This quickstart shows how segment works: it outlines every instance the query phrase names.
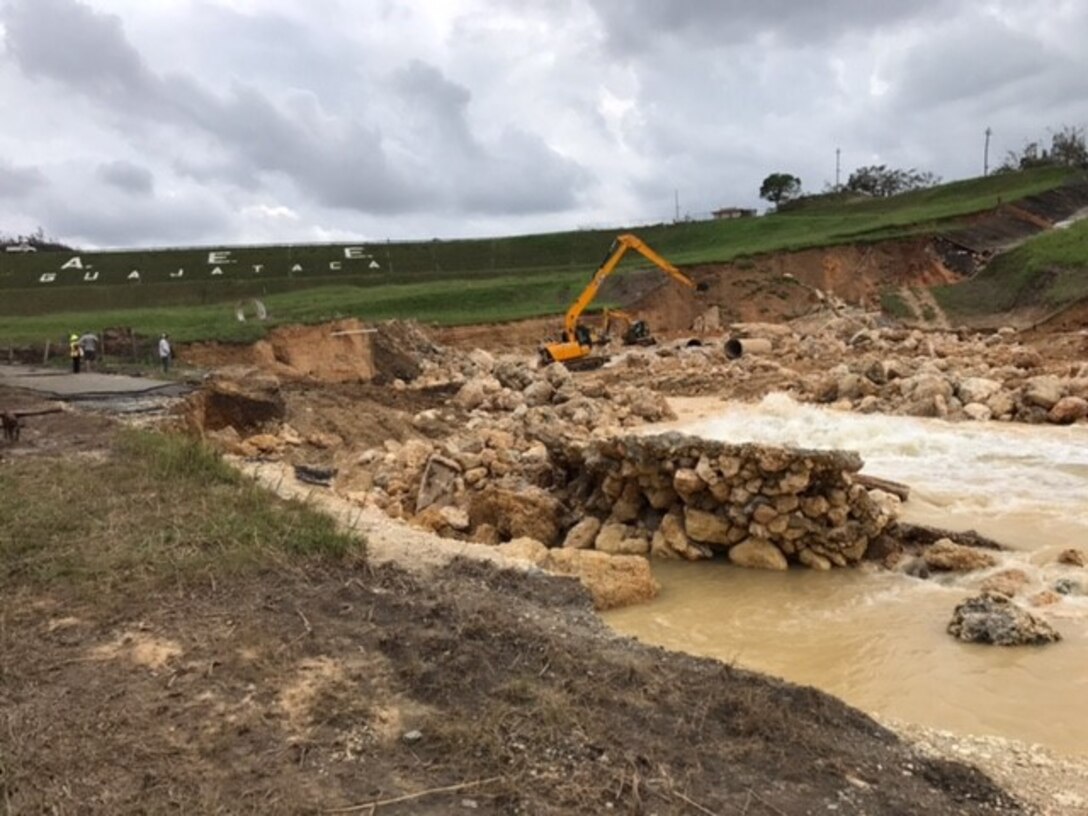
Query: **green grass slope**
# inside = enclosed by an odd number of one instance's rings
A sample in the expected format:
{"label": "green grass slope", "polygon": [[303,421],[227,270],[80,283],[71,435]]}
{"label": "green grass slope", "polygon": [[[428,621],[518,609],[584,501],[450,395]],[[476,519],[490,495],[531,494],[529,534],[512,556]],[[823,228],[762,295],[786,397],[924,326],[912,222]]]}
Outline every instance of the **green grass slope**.
{"label": "green grass slope", "polygon": [[[263,327],[236,322],[230,303],[249,297],[262,297],[276,322],[318,321],[341,316],[411,318],[447,324],[505,320],[561,312],[599,264],[618,230],[597,230],[489,239],[310,246],[216,247],[148,251],[0,253],[0,342],[38,341],[79,328],[127,325],[140,332],[172,331],[178,339],[249,339],[263,332]],[[964,181],[881,200],[811,200],[790,211],[758,218],[654,225],[637,228],[637,233],[668,259],[681,265],[730,261],[743,256],[897,237],[951,227],[950,220],[1058,187],[1070,178],[1068,170],[1045,169]],[[620,271],[646,265],[629,258]]]}
{"label": "green grass slope", "polygon": [[1088,297],[1088,220],[1075,223],[1069,227],[1040,234],[1014,249],[995,258],[985,269],[972,279],[961,283],[934,289],[934,295],[943,309],[952,317],[972,318],[982,315],[1006,313],[1016,310],[1029,309],[1052,312]]}

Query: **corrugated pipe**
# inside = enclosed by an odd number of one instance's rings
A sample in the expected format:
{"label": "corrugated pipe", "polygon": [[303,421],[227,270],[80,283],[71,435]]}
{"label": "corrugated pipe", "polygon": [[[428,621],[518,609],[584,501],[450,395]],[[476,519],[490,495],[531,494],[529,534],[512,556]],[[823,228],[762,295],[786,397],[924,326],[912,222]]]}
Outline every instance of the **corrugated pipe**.
{"label": "corrugated pipe", "polygon": [[762,354],[769,353],[772,349],[772,344],[769,339],[757,338],[732,338],[726,341],[724,348],[726,355],[730,359],[737,359],[745,355],[754,354]]}

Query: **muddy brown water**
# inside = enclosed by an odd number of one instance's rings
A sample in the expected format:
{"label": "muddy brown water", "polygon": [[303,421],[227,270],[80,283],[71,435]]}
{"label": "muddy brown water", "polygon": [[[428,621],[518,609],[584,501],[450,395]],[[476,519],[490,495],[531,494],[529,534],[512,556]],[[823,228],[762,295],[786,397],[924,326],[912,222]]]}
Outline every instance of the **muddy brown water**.
{"label": "muddy brown water", "polygon": [[662,646],[716,658],[823,689],[874,715],[965,734],[991,734],[1039,744],[1068,755],[1088,756],[1088,595],[1067,596],[1055,606],[1032,610],[1048,619],[1063,635],[1063,642],[1042,648],[1003,648],[959,643],[944,632],[954,606],[991,573],[1010,567],[1023,568],[1033,579],[1028,595],[1071,577],[1088,593],[1088,570],[1054,564],[1058,552],[1072,546],[1088,549],[1088,426],[1048,427],[987,423],[952,423],[903,417],[863,416],[798,405],[777,394],[758,405],[738,405],[702,398],[674,401],[681,421],[666,426],[714,439],[858,450],[867,464],[862,472],[911,484],[913,494],[901,513],[905,520],[955,529],[975,529],[1011,547],[998,568],[968,576],[947,576],[924,581],[898,574],[860,569],[819,573],[801,569],[778,573],[744,570],[720,561],[693,563],[655,562],[654,569],[663,590],[655,602],[604,614],[614,630]]}

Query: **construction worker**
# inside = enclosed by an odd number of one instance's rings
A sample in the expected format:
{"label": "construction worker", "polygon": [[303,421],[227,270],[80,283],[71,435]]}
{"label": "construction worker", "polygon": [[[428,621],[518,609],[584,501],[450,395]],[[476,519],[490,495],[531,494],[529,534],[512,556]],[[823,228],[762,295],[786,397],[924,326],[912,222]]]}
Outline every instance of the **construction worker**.
{"label": "construction worker", "polygon": [[70,355],[72,363],[72,372],[76,374],[80,373],[81,363],[83,356],[83,350],[79,340],[79,336],[74,333],[70,335]]}

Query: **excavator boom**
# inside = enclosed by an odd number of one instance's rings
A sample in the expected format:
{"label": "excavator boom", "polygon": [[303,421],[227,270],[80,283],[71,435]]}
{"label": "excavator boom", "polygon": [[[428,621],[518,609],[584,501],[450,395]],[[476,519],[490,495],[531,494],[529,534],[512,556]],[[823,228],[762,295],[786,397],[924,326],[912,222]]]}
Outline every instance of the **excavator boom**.
{"label": "excavator boom", "polygon": [[545,359],[562,362],[586,358],[591,353],[591,338],[588,330],[579,324],[579,319],[596,297],[602,284],[617,267],[628,251],[634,249],[679,283],[689,288],[695,288],[695,283],[682,272],[633,234],[620,234],[614,241],[608,254],[593,276],[589,283],[565,314],[563,338],[562,342],[549,344],[542,349]]}

